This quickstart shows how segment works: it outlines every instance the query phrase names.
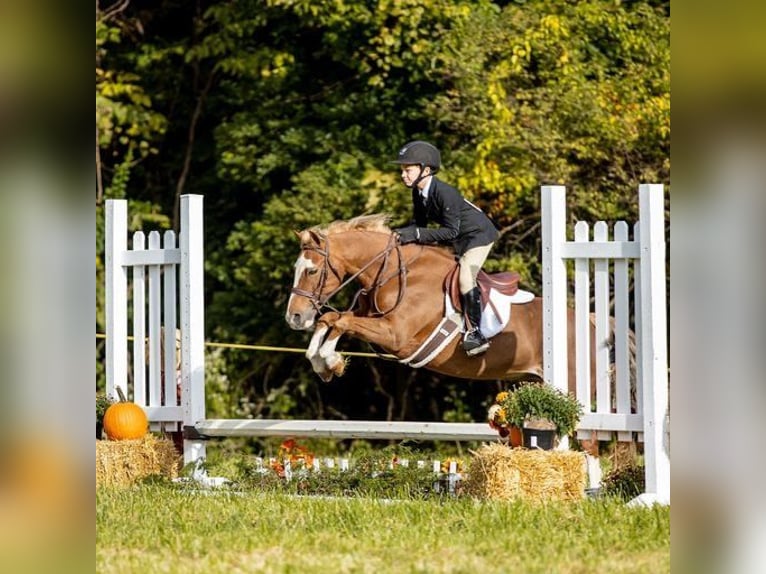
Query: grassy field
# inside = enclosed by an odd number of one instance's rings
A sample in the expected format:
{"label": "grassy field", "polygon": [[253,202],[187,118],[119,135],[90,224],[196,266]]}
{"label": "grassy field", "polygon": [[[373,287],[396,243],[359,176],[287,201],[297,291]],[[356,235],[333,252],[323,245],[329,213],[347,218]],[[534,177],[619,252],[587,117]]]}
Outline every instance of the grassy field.
{"label": "grassy field", "polygon": [[656,574],[670,571],[669,508],[630,508],[614,499],[585,500],[579,503],[538,506],[522,503],[477,502],[467,498],[420,500],[378,500],[366,498],[297,497],[283,493],[245,492],[201,492],[160,484],[147,484],[128,489],[97,488],[97,524],[96,571],[101,574],[114,573],[339,573],[580,573],[584,574],[641,572]]}

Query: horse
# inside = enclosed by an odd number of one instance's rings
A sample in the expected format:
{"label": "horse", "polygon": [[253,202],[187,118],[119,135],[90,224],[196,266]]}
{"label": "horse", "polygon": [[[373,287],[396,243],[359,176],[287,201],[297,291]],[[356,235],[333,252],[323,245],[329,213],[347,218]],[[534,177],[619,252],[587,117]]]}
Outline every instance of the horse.
{"label": "horse", "polygon": [[[295,264],[294,280],[285,315],[286,322],[294,331],[315,329],[306,353],[315,372],[326,382],[344,373],[345,361],[336,349],[340,336],[347,335],[368,342],[403,361],[417,351],[443,319],[445,311],[444,279],[457,265],[453,251],[445,247],[417,244],[399,245],[383,214],[372,214],[334,222],[325,227],[316,226],[296,233],[300,240],[300,253]],[[490,347],[484,354],[470,358],[462,349],[460,337],[454,338],[423,367],[441,374],[471,380],[543,380],[543,298],[535,296],[530,302],[513,305],[509,321],[503,330],[490,339]],[[352,282],[360,286],[348,311],[325,310],[331,298]],[[570,308],[568,317],[569,391],[575,394],[575,346],[574,311]],[[591,373],[595,373],[595,360],[593,356]]]}
{"label": "horse", "polygon": [[[325,227],[317,226],[296,233],[300,240],[300,252],[295,264],[294,278],[285,316],[286,323],[294,330],[314,330],[306,355],[319,377],[326,383],[343,374],[347,363],[336,349],[341,336],[346,335],[368,342],[406,363],[432,340],[445,323],[445,310],[450,301],[448,279],[458,264],[450,248],[418,244],[401,245],[388,225],[386,214],[372,214],[334,222]],[[522,380],[543,381],[543,304],[541,296],[532,296],[528,302],[512,305],[509,319],[501,331],[491,337],[489,349],[483,355],[469,356],[463,351],[460,337],[454,337],[437,346],[419,366],[444,375],[471,380],[504,380],[512,384]],[[568,392],[576,396],[575,312],[570,307],[567,312]],[[598,433],[577,441],[587,455],[592,487],[600,482]],[[349,309],[339,312],[328,304],[333,297],[351,283],[359,285]],[[596,350],[595,329],[590,328],[590,403],[596,397]],[[635,337],[631,330],[629,335],[631,358],[631,400],[635,406]],[[612,346],[614,335],[614,320],[610,317],[608,338],[598,344]],[[493,286],[502,285],[498,279]]]}

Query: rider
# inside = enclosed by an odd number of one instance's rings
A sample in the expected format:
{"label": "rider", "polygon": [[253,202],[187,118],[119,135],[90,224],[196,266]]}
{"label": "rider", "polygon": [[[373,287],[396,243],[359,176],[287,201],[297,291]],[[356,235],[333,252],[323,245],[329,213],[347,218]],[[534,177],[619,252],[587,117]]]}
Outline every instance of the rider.
{"label": "rider", "polygon": [[[462,197],[457,189],[434,177],[441,165],[440,151],[431,144],[424,141],[413,141],[406,144],[399,150],[397,159],[392,162],[401,165],[401,177],[404,184],[412,190],[414,224],[395,230],[401,243],[449,243],[455,251],[459,264],[459,285],[462,305],[471,325],[466,331],[463,341],[463,348],[469,356],[479,355],[488,349],[489,343],[480,329],[482,311],[480,292],[477,282],[477,276],[499,234],[489,218],[477,207]],[[438,224],[437,228],[426,228],[429,221]]]}

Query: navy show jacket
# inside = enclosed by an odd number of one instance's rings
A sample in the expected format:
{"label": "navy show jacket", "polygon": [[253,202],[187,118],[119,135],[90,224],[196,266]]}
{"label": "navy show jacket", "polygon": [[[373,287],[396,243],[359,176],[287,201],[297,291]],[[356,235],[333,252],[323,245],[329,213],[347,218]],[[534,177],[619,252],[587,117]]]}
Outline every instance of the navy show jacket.
{"label": "navy show jacket", "polygon": [[[476,206],[461,196],[457,189],[433,177],[429,187],[427,201],[422,198],[418,189],[412,189],[412,195],[415,223],[418,227],[420,236],[419,243],[428,243],[451,244],[457,256],[462,256],[468,249],[493,243],[498,237],[499,233],[490,219]],[[438,224],[438,228],[427,228],[429,221]]]}

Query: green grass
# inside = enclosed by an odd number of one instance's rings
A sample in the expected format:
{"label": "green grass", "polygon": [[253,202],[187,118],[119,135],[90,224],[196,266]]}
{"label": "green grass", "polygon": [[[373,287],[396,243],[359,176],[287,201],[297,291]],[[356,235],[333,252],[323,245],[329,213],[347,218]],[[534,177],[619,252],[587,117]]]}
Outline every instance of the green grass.
{"label": "green grass", "polygon": [[669,508],[629,508],[616,499],[585,500],[579,503],[538,506],[525,503],[478,502],[466,498],[421,500],[299,497],[277,492],[196,492],[165,484],[146,484],[130,489],[97,488],[97,524],[96,571],[100,573],[293,573],[416,573],[444,572],[467,573],[578,573],[669,572]]}

